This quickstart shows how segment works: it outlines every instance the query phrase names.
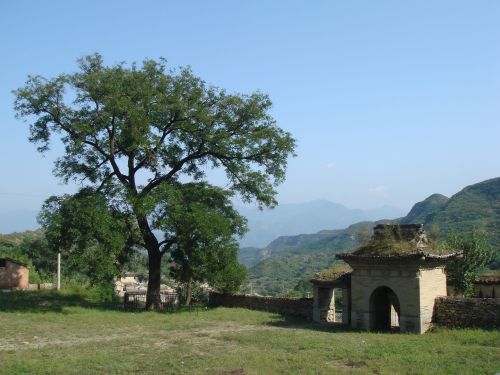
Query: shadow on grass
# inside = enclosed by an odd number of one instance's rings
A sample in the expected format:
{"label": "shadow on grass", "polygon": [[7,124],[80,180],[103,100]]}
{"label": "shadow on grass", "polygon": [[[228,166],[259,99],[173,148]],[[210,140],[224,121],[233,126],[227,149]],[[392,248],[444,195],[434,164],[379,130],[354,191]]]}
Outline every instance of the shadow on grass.
{"label": "shadow on grass", "polygon": [[37,312],[41,313],[50,312],[58,312],[65,313],[64,309],[67,307],[80,307],[107,310],[123,311],[122,303],[118,301],[102,302],[96,302],[78,294],[72,294],[60,293],[56,291],[15,291],[7,293],[0,293],[0,312]]}
{"label": "shadow on grass", "polygon": [[305,329],[324,332],[358,332],[349,326],[338,323],[320,323],[314,322],[303,317],[288,315],[281,315],[276,319],[265,324],[276,327],[284,328],[301,329]]}

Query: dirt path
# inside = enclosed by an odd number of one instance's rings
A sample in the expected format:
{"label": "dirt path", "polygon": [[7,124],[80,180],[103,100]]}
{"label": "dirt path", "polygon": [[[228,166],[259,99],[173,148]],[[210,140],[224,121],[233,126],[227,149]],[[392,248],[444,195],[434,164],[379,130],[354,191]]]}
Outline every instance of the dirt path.
{"label": "dirt path", "polygon": [[[275,330],[280,328],[266,326],[246,325],[223,323],[225,324],[218,324],[199,329],[176,330],[153,333],[147,336],[141,334],[140,339],[150,338],[154,346],[167,346],[174,345],[177,340],[211,341],[224,334],[241,332],[264,331]],[[62,338],[34,336],[30,341],[19,341],[12,339],[2,340],[0,343],[0,351],[19,351],[33,349],[38,349],[51,346],[62,347],[66,347],[119,340],[132,340],[138,338],[138,331],[123,330],[122,332],[112,334],[102,335],[98,334],[84,337],[68,337]]]}

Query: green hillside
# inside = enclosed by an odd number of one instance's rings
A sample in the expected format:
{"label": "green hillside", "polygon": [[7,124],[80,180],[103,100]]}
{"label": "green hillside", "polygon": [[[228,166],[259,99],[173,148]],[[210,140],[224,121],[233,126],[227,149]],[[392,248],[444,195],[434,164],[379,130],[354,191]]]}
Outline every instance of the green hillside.
{"label": "green hillside", "polygon": [[443,195],[439,194],[433,194],[427,198],[423,201],[415,204],[410,211],[407,216],[403,217],[400,221],[401,224],[422,223],[427,223],[432,220],[433,216],[444,208],[449,199]]}
{"label": "green hillside", "polygon": [[263,249],[261,249],[254,247],[242,247],[244,248],[240,248],[238,255],[238,259],[240,263],[248,267],[253,265],[257,263],[261,260],[263,259],[262,252]]}
{"label": "green hillside", "polygon": [[294,289],[301,281],[308,280],[313,274],[331,266],[338,252],[351,250],[357,247],[363,240],[368,238],[374,225],[378,223],[387,223],[391,222],[404,224],[417,223],[423,223],[428,230],[438,228],[441,239],[451,232],[469,231],[474,227],[486,232],[489,241],[496,253],[495,267],[500,266],[500,178],[494,178],[465,188],[461,191],[449,198],[439,194],[433,194],[421,202],[416,203],[405,217],[393,221],[365,222],[354,224],[344,230],[326,230],[313,234],[305,234],[294,236],[285,236],[277,238],[264,249],[258,250],[257,256],[261,256],[261,261],[249,267],[248,272],[248,285],[252,284],[252,290],[257,293],[275,295],[284,291]]}
{"label": "green hillside", "polygon": [[331,266],[335,261],[335,255],[340,252],[354,249],[366,238],[370,236],[374,222],[361,222],[350,226],[343,230],[322,231],[315,234],[281,237],[272,242],[266,247],[267,257],[248,269],[248,276],[247,289],[263,295],[275,295],[294,289],[302,281],[310,279],[313,274]]}
{"label": "green hillside", "polygon": [[0,246],[16,246],[20,244],[25,240],[33,240],[43,238],[44,235],[42,230],[40,228],[39,230],[31,231],[17,232],[6,234],[0,234]]}
{"label": "green hillside", "polygon": [[500,178],[495,178],[469,186],[451,197],[446,203],[442,209],[438,211],[425,222],[426,226],[435,225],[439,228],[441,235],[445,235],[453,231],[467,231],[474,227],[481,230],[485,231],[489,239],[490,243],[497,251],[500,247]]}

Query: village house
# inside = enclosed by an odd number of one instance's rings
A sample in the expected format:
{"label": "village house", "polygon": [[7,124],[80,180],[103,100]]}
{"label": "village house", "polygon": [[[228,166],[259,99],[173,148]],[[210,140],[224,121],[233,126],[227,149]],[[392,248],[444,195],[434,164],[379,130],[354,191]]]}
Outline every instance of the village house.
{"label": "village house", "polygon": [[474,285],[474,296],[478,298],[500,298],[500,273],[496,272],[489,272],[481,275],[475,280]]}
{"label": "village house", "polygon": [[29,269],[27,265],[10,258],[0,258],[0,289],[27,289],[29,285]]}
{"label": "village house", "polygon": [[331,322],[336,321],[334,288],[342,289],[342,322],[356,329],[375,330],[390,330],[423,333],[428,330],[431,325],[434,308],[435,298],[447,295],[446,276],[444,268],[447,261],[458,256],[458,251],[444,254],[433,248],[421,224],[398,225],[389,225],[379,224],[374,229],[374,233],[368,244],[362,246],[354,252],[338,254],[336,258],[348,264],[352,270],[345,268],[326,277],[313,278],[314,294],[313,320]]}

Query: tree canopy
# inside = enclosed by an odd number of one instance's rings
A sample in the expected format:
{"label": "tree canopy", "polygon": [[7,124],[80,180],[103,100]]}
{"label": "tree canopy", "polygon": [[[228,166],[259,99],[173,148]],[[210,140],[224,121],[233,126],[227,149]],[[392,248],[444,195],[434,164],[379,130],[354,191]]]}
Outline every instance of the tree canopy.
{"label": "tree canopy", "polygon": [[457,291],[469,296],[473,295],[473,284],[479,272],[489,264],[493,259],[494,254],[488,243],[486,235],[474,228],[470,232],[459,235],[455,233],[450,234],[445,242],[444,246],[450,249],[462,251],[462,257],[455,260],[449,263],[446,268],[448,279]]}
{"label": "tree canopy", "polygon": [[134,252],[134,246],[141,241],[135,224],[132,217],[109,205],[104,196],[91,189],[83,189],[73,196],[53,197],[47,199],[39,216],[39,220],[45,229],[45,235],[52,251],[62,251],[65,259],[65,267],[69,270],[85,274],[93,283],[98,284],[109,282],[118,274]]}
{"label": "tree canopy", "polygon": [[162,256],[176,247],[178,238],[170,227],[167,188],[176,189],[187,183],[206,182],[208,169],[221,168],[227,176],[227,189],[237,193],[245,201],[254,201],[261,206],[272,206],[276,204],[276,186],[284,181],[288,157],[294,154],[295,142],[291,135],[277,126],[276,122],[269,113],[271,102],[267,95],[257,92],[249,95],[228,94],[225,90],[208,85],[188,68],[168,69],[165,60],[145,60],[140,66],[134,63],[129,66],[123,63],[107,67],[99,54],[82,57],[78,62],[79,70],[72,74],[63,74],[51,79],[30,75],[25,86],[15,91],[15,110],[19,116],[27,119],[30,124],[30,141],[37,144],[40,152],[47,151],[53,138],[58,138],[64,145],[64,152],[55,163],[55,174],[67,182],[74,179],[84,187],[90,188],[124,217],[132,217],[140,237],[136,244],[147,249],[149,261],[148,307],[159,305],[160,268]]}
{"label": "tree canopy", "polygon": [[176,246],[172,251],[170,257],[173,264],[171,273],[174,278],[187,284],[187,292],[186,305],[191,301],[192,281],[203,282],[208,282],[213,286],[224,291],[233,291],[241,285],[246,275],[246,269],[238,263],[237,258],[239,247],[234,236],[241,235],[247,230],[246,221],[232,206],[230,199],[232,193],[205,183],[191,184],[172,189],[167,198],[169,215],[160,215],[170,221],[164,227],[170,227],[171,232],[176,235]]}

